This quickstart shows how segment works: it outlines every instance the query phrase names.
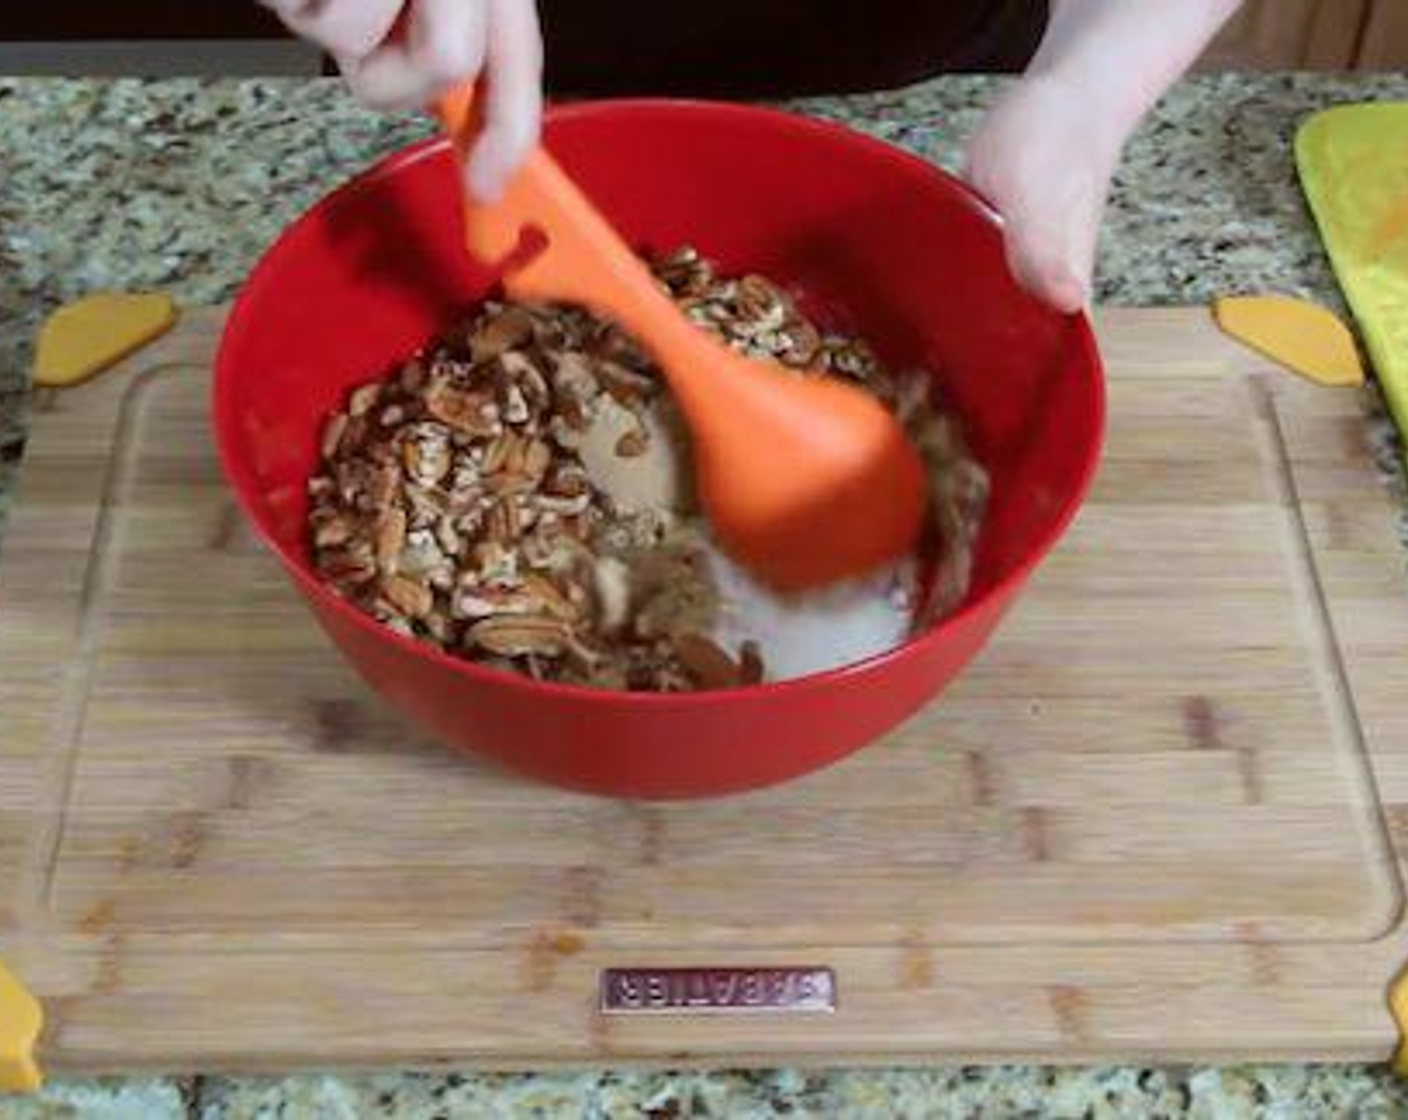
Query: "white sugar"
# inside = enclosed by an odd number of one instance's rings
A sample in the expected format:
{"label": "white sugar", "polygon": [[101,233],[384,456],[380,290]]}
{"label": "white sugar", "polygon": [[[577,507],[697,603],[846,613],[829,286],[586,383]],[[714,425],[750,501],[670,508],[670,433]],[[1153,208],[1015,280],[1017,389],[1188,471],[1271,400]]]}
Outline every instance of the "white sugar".
{"label": "white sugar", "polygon": [[720,614],[712,637],[724,649],[736,652],[744,641],[753,640],[761,649],[768,681],[784,680],[846,666],[892,649],[908,637],[913,613],[915,564],[908,559],[869,576],[796,595],[781,595],[760,584],[711,543],[707,550],[711,571],[720,592]]}

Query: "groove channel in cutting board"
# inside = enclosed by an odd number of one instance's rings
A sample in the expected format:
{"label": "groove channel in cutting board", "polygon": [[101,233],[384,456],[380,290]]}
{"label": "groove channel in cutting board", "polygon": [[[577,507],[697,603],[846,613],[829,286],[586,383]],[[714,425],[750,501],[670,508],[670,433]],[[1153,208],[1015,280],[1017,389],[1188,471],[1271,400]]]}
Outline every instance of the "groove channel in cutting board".
{"label": "groove channel in cutting board", "polygon": [[[922,1056],[1367,1055],[1393,1044],[1381,997],[1399,945],[1402,897],[1392,825],[1408,780],[1408,588],[1390,500],[1372,471],[1358,399],[1285,379],[1220,337],[1199,312],[1124,312],[1104,318],[1112,419],[1106,463],[1088,508],[987,652],[942,700],[880,745],[831,770],[778,789],[712,803],[634,806],[548,790],[444,753],[376,702],[340,664],[234,511],[216,470],[206,425],[207,360],[220,316],[201,313],[109,378],[42,401],[0,567],[0,950],[51,1003],[50,1064],[221,1068],[447,1060],[536,1065],[596,1056],[885,1060]],[[591,1009],[600,966],[822,963],[836,967],[843,1009],[819,1022],[602,1023]]]}

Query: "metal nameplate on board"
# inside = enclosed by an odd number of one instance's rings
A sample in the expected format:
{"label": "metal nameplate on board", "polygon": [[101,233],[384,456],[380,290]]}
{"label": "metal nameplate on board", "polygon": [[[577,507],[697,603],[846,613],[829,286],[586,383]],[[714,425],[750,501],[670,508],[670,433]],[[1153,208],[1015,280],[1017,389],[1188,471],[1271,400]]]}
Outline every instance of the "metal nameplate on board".
{"label": "metal nameplate on board", "polygon": [[604,970],[601,976],[600,1007],[605,1014],[655,1014],[828,1013],[836,1010],[836,983],[832,969],[824,967],[739,967],[731,968],[624,968]]}

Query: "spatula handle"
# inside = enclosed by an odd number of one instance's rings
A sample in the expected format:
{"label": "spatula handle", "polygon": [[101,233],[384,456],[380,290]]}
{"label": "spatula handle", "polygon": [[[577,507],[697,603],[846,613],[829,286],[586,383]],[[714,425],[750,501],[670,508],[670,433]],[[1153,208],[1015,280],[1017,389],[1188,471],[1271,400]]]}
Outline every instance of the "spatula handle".
{"label": "spatula handle", "polygon": [[[546,150],[540,145],[530,154],[499,201],[487,205],[467,199],[464,214],[466,247],[482,263],[500,266],[511,259],[525,229],[539,231],[549,244],[537,257],[504,272],[504,287],[514,298],[577,302],[613,319],[649,349],[671,377],[672,386],[683,399],[696,387],[678,382],[698,380],[678,371],[716,368],[732,354],[683,316],[643,263]],[[474,84],[466,83],[443,94],[434,109],[463,160],[471,148],[481,122]]]}

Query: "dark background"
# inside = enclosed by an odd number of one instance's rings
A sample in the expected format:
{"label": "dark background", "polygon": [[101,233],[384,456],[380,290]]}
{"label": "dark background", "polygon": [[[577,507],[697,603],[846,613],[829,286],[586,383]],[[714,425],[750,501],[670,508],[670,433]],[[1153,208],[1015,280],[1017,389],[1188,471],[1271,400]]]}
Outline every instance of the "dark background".
{"label": "dark background", "polygon": [[253,0],[46,0],[0,0],[0,39],[13,41],[36,40],[176,39],[269,38],[283,34],[280,23]]}
{"label": "dark background", "polygon": [[[1045,20],[1045,0],[703,0],[541,0],[548,45],[549,92],[572,94],[666,93],[723,96],[761,96],[881,88],[909,82],[943,70],[980,71],[1019,69],[1032,52]],[[253,0],[0,0],[0,41],[255,39],[282,36],[281,24]]]}

